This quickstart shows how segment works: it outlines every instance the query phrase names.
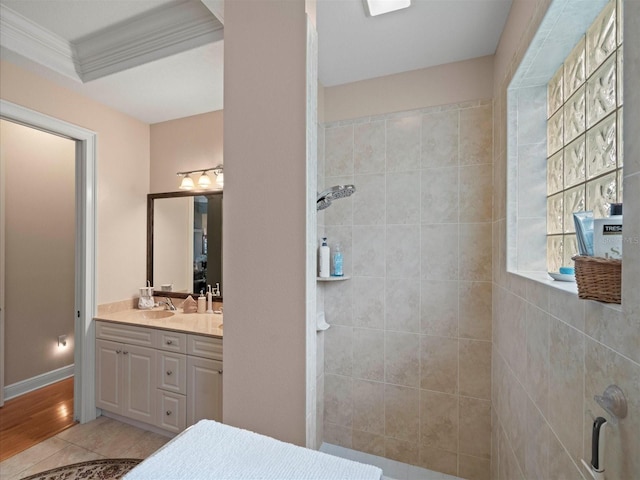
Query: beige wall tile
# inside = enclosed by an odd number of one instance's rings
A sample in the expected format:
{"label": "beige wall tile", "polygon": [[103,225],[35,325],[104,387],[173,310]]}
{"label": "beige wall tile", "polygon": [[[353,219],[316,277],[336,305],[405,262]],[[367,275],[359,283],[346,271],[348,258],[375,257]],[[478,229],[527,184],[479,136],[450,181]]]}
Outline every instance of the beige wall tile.
{"label": "beige wall tile", "polygon": [[560,321],[551,321],[550,328],[550,357],[549,404],[548,419],[551,427],[574,460],[579,463],[582,450],[582,415],[584,380],[584,335]]}
{"label": "beige wall tile", "polygon": [[325,134],[325,176],[349,175],[353,174],[353,125],[349,125],[326,129]]}
{"label": "beige wall tile", "polygon": [[349,326],[353,325],[352,313],[353,305],[353,287],[352,282],[328,282],[323,286],[325,295],[324,305],[327,322],[332,325],[338,325]]}
{"label": "beige wall tile", "polygon": [[627,356],[638,363],[640,363],[640,312],[637,316],[631,312],[626,310],[626,303],[624,313],[614,306],[606,305],[598,302],[586,301],[586,310],[585,329],[587,334],[615,350]]}
{"label": "beige wall tile", "polygon": [[549,332],[550,318],[548,314],[530,304],[527,304],[526,313],[526,375],[524,384],[526,389],[536,406],[546,415],[548,411],[549,367]]}
{"label": "beige wall tile", "polygon": [[524,471],[527,479],[540,479],[549,478],[549,436],[551,433],[545,419],[533,402],[527,400],[526,438],[525,451]]}
{"label": "beige wall tile", "polygon": [[363,123],[354,126],[354,170],[356,174],[385,172],[385,121],[375,121],[377,122]]}
{"label": "beige wall tile", "polygon": [[458,253],[455,249],[447,248],[448,246],[457,244],[459,235],[457,224],[422,225],[421,232],[421,275],[423,279],[436,280],[458,280]]}
{"label": "beige wall tile", "polygon": [[492,286],[490,282],[460,282],[459,287],[459,336],[465,338],[470,338],[480,340],[491,340],[492,336],[491,318],[492,312]]}
{"label": "beige wall tile", "polygon": [[420,388],[447,393],[457,393],[458,389],[458,339],[439,337],[424,335],[420,339]]}
{"label": "beige wall tile", "polygon": [[385,228],[381,226],[353,226],[353,274],[363,276],[376,276],[380,277],[385,275]]}
{"label": "beige wall tile", "polygon": [[419,419],[419,391],[416,389],[386,384],[385,387],[385,436],[392,437],[401,440],[405,440],[409,442],[417,443],[418,439]]}
{"label": "beige wall tile", "polygon": [[584,331],[585,323],[585,301],[580,299],[574,294],[553,288],[549,288],[549,313],[581,331]]}
{"label": "beige wall tile", "polygon": [[359,430],[353,430],[352,435],[352,447],[356,450],[378,456],[385,456],[385,437],[382,435],[378,435],[367,432],[357,431]]}
{"label": "beige wall tile", "polygon": [[466,109],[460,111],[460,137],[459,144],[460,164],[464,165],[492,163],[492,109],[491,105],[481,107]]}
{"label": "beige wall tile", "polygon": [[357,328],[354,330],[353,353],[353,374],[354,378],[366,379],[376,381],[384,381],[384,331],[378,330]]}
{"label": "beige wall tile", "polygon": [[550,478],[566,480],[578,479],[582,479],[583,477],[577,467],[572,460],[571,456],[564,448],[562,444],[553,433],[549,437],[549,474]]}
{"label": "beige wall tile", "polygon": [[334,325],[331,328],[325,331],[326,338],[325,347],[325,372],[328,373],[342,375],[352,375],[353,347],[353,328]]}
{"label": "beige wall tile", "polygon": [[475,340],[459,339],[459,394],[489,400],[491,392],[491,343],[487,341],[479,341]]}
{"label": "beige wall tile", "polygon": [[421,325],[420,332],[424,334],[453,337],[458,336],[458,281],[422,280],[421,285],[420,318]]}
{"label": "beige wall tile", "polygon": [[413,387],[419,387],[420,355],[420,335],[411,333],[404,333],[387,331],[385,334],[385,381],[392,384]]}
{"label": "beige wall tile", "polygon": [[420,199],[421,215],[420,219],[421,223],[433,224],[446,223],[457,223],[459,212],[459,167],[444,167],[442,168],[429,168],[421,170],[421,186]]}
{"label": "beige wall tile", "polygon": [[326,433],[326,424],[332,424],[337,425],[351,429],[353,416],[353,387],[351,377],[347,377],[329,374],[325,374],[325,408],[324,412],[325,426],[325,435]]}
{"label": "beige wall tile", "polygon": [[323,427],[324,433],[323,441],[332,444],[348,448],[352,448],[353,445],[352,440],[352,431],[351,427],[345,427],[327,422],[326,419]]}
{"label": "beige wall tile", "polygon": [[492,188],[493,178],[493,168],[492,164],[475,165],[461,166],[459,173],[459,221],[472,223],[481,222],[489,222],[492,218],[492,206],[493,192]]}
{"label": "beige wall tile", "polygon": [[458,431],[459,423],[458,396],[425,390],[420,390],[420,444],[425,447],[432,447],[453,452],[458,452]]}
{"label": "beige wall tile", "polygon": [[353,304],[353,325],[358,327],[375,328],[384,328],[385,297],[382,293],[384,289],[385,281],[385,277],[353,277],[351,280],[354,295]]}
{"label": "beige wall tile", "polygon": [[428,469],[444,473],[450,475],[457,475],[457,468],[458,456],[456,453],[438,449],[434,447],[420,446],[419,449],[419,466]]}
{"label": "beige wall tile", "polygon": [[384,435],[384,431],[385,427],[384,422],[385,413],[384,394],[384,383],[379,383],[360,380],[353,380],[353,387],[354,408],[353,419],[353,429],[380,435]]}
{"label": "beige wall tile", "polygon": [[[416,333],[420,332],[420,283],[414,279],[406,278],[387,278],[385,292],[385,322],[384,329],[389,330],[400,331]],[[379,290],[376,294],[380,295]]]}
{"label": "beige wall tile", "polygon": [[457,110],[451,110],[449,111],[426,114],[422,116],[422,168],[439,167],[458,166],[458,148],[459,114]]}
{"label": "beige wall tile", "polygon": [[459,231],[459,277],[461,280],[478,281],[491,281],[491,260],[492,251],[491,247],[492,231],[492,226],[489,222],[482,224],[460,224]]}
{"label": "beige wall tile", "polygon": [[394,224],[417,224],[420,220],[420,176],[414,171],[408,172],[388,173],[386,177],[386,223],[389,225]]}
{"label": "beige wall tile", "polygon": [[491,402],[487,400],[483,400],[460,396],[459,405],[459,453],[489,459],[491,454],[491,445],[490,441],[491,431]]}
{"label": "beige wall tile", "polygon": [[386,166],[387,172],[395,172],[417,170],[420,165],[421,116],[417,115],[413,115],[400,118],[395,118],[387,120],[386,131]]}
{"label": "beige wall tile", "polygon": [[385,195],[386,187],[384,174],[372,174],[368,175],[354,175],[354,184],[356,188],[356,194],[352,195],[353,201],[353,225],[384,225],[386,217],[386,204]]}
{"label": "beige wall tile", "polygon": [[420,225],[389,225],[386,229],[386,276],[389,278],[420,278],[420,263],[418,260],[420,257]]}
{"label": "beige wall tile", "polygon": [[419,453],[419,448],[416,443],[388,437],[385,437],[385,457],[397,461],[410,464],[417,464]]}
{"label": "beige wall tile", "polygon": [[462,478],[470,480],[488,480],[491,478],[490,465],[490,460],[488,459],[464,455],[460,454],[459,457],[459,468],[458,475]]}

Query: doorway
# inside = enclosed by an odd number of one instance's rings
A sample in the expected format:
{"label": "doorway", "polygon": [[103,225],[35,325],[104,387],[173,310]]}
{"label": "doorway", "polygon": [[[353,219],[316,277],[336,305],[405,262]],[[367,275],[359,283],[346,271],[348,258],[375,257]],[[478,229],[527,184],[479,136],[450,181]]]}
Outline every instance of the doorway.
{"label": "doorway", "polygon": [[[0,99],[0,119],[18,124],[71,140],[75,157],[74,165],[75,173],[73,178],[75,194],[73,199],[75,218],[70,228],[74,238],[75,250],[72,270],[74,274],[73,299],[73,337],[60,338],[64,333],[54,335],[52,348],[61,349],[64,341],[73,342],[74,388],[74,418],[82,423],[96,418],[95,398],[93,373],[95,364],[94,331],[92,320],[96,310],[95,295],[95,190],[96,134],[85,129]],[[1,261],[0,266],[0,341],[3,351],[7,345],[6,322],[3,296],[6,288],[6,261]],[[0,358],[0,406],[4,400],[5,380],[5,360],[3,354]],[[46,286],[38,283],[38,271],[32,277],[34,285],[31,295],[45,295]],[[5,257],[7,239],[4,226],[0,235],[0,257]],[[6,183],[1,193],[0,223],[6,221],[5,202],[3,198],[6,188]],[[24,171],[21,176],[25,195],[29,194],[28,178],[30,172]],[[29,335],[16,341],[30,342]],[[34,213],[32,221],[39,221]],[[55,222],[49,228],[56,230]],[[6,175],[2,172],[3,182]]]}

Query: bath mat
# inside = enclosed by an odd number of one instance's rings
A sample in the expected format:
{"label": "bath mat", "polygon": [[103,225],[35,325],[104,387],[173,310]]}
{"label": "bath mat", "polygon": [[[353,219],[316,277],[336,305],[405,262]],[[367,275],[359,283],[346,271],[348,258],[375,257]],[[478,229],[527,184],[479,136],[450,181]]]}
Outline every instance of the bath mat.
{"label": "bath mat", "polygon": [[116,480],[121,478],[141,462],[141,459],[99,459],[101,460],[88,461],[59,467],[36,474],[23,478],[23,480]]}

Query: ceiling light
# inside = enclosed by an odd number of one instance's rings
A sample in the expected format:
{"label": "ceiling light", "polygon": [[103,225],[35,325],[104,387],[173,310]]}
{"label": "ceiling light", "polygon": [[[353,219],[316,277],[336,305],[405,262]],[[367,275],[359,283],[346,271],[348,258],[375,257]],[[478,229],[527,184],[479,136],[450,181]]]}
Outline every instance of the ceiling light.
{"label": "ceiling light", "polygon": [[197,187],[200,189],[210,189],[212,185],[211,177],[207,174],[212,171],[216,176],[216,186],[222,188],[224,183],[223,174],[223,165],[221,164],[214,167],[181,172],[177,172],[177,176],[183,176],[179,188],[183,190],[190,190],[195,189],[196,185],[190,175],[196,173],[201,173],[197,182]]}
{"label": "ceiling light", "polygon": [[367,14],[370,16],[375,16],[406,8],[411,5],[411,0],[363,0]]}

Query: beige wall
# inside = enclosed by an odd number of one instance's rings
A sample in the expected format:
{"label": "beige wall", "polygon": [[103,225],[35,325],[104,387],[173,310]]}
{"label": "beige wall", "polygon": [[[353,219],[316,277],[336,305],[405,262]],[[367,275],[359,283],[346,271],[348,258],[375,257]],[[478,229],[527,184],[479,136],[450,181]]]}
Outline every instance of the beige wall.
{"label": "beige wall", "polygon": [[333,87],[324,87],[324,102],[323,121],[328,122],[403,111],[440,105],[491,98],[492,94],[493,55],[479,58],[366,80]]}
{"label": "beige wall", "polygon": [[8,62],[2,62],[0,68],[0,98],[97,132],[97,259],[97,303],[101,304],[131,298],[138,294],[138,288],[144,284],[146,273],[146,196],[148,192],[149,162],[149,126],[146,124],[57,85]]}
{"label": "beige wall", "polygon": [[548,0],[531,1],[515,0],[496,55],[494,81],[494,236],[493,292],[492,479],[589,478],[580,463],[581,458],[590,459],[592,415],[608,416],[593,400],[594,395],[601,394],[609,384],[616,383],[622,388],[629,402],[629,414],[617,427],[608,430],[606,448],[606,479],[613,480],[640,478],[640,419],[637,413],[640,409],[640,298],[638,291],[640,280],[640,148],[637,133],[640,123],[640,96],[635,86],[639,76],[640,2],[625,2],[624,185],[625,247],[623,251],[623,308],[578,299],[575,295],[505,272],[507,166],[506,168],[507,122],[506,89],[548,6]]}
{"label": "beige wall", "polygon": [[[178,190],[180,178],[176,176],[176,172],[211,167],[223,163],[223,111],[221,110],[150,125],[150,152],[151,156],[150,179],[150,193],[169,192]],[[197,181],[196,175],[193,180]]]}
{"label": "beige wall", "polygon": [[300,445],[306,442],[305,322],[306,308],[306,220],[307,210],[306,128],[306,20],[304,3],[285,0],[225,2],[225,151],[225,188],[223,241],[225,333],[224,422],[249,429]]}
{"label": "beige wall", "polygon": [[[67,139],[0,119],[0,155],[5,166],[5,196],[6,222],[4,226],[6,238],[6,278],[4,314],[5,318],[5,383],[9,385],[72,364],[73,355],[75,266],[75,143]],[[58,349],[57,338],[61,335],[68,335],[68,348]]]}
{"label": "beige wall", "polygon": [[483,100],[327,125],[325,131],[324,186],[353,182],[358,190],[352,197],[336,201],[324,213],[324,231],[332,249],[339,242],[345,255],[345,274],[352,276],[350,280],[324,284],[324,307],[330,328],[325,332],[324,369],[324,441],[464,478],[485,478],[489,475],[490,445],[486,440],[490,435],[492,122],[491,100]]}

